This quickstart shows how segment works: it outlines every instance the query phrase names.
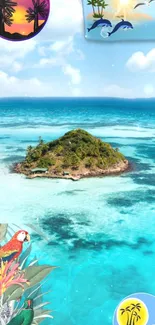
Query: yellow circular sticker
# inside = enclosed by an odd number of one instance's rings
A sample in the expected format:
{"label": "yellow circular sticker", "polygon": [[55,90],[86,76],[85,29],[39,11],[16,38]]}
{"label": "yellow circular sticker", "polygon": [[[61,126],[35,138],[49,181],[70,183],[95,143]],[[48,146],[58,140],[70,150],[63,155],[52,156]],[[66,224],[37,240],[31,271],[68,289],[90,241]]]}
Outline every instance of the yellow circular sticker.
{"label": "yellow circular sticker", "polygon": [[116,309],[114,315],[113,321],[113,325],[147,325],[149,321],[149,324],[155,324],[155,296],[145,293],[138,293],[127,297],[123,300],[121,302]]}

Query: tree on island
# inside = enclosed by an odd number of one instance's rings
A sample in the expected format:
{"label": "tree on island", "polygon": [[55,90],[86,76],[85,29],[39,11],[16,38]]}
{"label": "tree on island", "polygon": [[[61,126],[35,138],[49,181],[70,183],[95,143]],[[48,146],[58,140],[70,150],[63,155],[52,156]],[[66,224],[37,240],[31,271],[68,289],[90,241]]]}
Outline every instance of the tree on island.
{"label": "tree on island", "polygon": [[13,22],[13,18],[12,17],[15,10],[13,7],[17,6],[17,2],[16,2],[9,0],[0,0],[0,35],[3,35],[5,31],[5,23],[7,26],[11,26]]}
{"label": "tree on island", "polygon": [[87,5],[91,5],[93,10],[93,16],[96,14],[95,9],[95,8],[97,5],[97,1],[95,0],[88,0]]}
{"label": "tree on island", "polygon": [[[105,0],[88,0],[87,3],[87,5],[91,5],[93,10],[93,17],[96,18],[101,18],[105,15],[104,14],[103,12],[107,5],[108,7],[108,4],[106,4]],[[97,13],[95,9],[95,8],[97,7]]]}
{"label": "tree on island", "polygon": [[47,19],[48,13],[47,1],[45,0],[43,0],[41,3],[40,0],[32,0],[33,6],[33,8],[30,7],[26,10],[27,14],[25,16],[28,23],[34,21],[34,31],[35,33],[38,29],[39,25],[39,16],[44,19]]}
{"label": "tree on island", "polygon": [[102,17],[103,17],[104,13],[103,14],[104,10],[104,8],[105,10],[108,5],[109,4],[106,4],[105,0],[99,0],[97,1],[98,3],[98,15]]}

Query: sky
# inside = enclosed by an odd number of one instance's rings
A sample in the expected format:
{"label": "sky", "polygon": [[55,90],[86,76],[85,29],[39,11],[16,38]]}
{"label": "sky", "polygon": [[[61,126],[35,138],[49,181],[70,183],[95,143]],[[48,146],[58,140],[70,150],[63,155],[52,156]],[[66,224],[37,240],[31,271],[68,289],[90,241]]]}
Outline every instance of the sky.
{"label": "sky", "polygon": [[117,43],[105,44],[102,42],[93,42],[85,39],[84,30],[83,13],[81,0],[52,0],[50,15],[47,23],[42,31],[34,38],[26,41],[18,42],[13,42],[0,39],[0,97],[17,97],[21,96],[40,97],[44,97],[48,96],[55,97],[86,97],[90,96],[97,97],[122,97],[124,98],[155,97],[155,42],[143,42]]}

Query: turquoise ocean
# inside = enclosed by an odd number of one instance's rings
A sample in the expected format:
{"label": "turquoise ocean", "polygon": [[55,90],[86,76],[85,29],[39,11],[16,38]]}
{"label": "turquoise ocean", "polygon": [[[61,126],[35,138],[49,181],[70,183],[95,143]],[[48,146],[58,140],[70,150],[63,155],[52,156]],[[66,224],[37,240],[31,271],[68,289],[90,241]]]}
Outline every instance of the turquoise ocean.
{"label": "turquoise ocean", "polygon": [[[144,292],[155,294],[155,166],[155,100],[95,99],[56,99],[15,98],[13,99],[0,99],[0,221],[19,224],[32,223],[40,226],[47,240],[32,232],[33,250],[32,254],[36,255],[42,263],[48,263],[60,267],[53,271],[44,287],[45,290],[51,289],[48,299],[51,303],[54,319],[44,321],[43,324],[65,325],[111,325],[115,308],[124,297],[136,292]],[[83,128],[94,135],[118,148],[132,162],[132,170],[119,176],[83,179],[79,181],[40,179],[28,180],[22,175],[17,175],[11,171],[11,164],[23,160],[27,145],[36,145],[40,135],[46,142],[55,139],[74,128]]]}

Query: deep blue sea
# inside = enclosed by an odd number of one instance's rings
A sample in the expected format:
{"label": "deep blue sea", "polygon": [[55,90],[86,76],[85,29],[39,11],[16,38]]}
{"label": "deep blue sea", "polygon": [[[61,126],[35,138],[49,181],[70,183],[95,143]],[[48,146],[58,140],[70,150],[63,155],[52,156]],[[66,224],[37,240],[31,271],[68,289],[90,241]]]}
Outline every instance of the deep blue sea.
{"label": "deep blue sea", "polygon": [[[14,99],[0,99],[0,210],[1,222],[16,223],[22,225],[26,223],[34,223],[40,226],[42,230],[48,237],[47,241],[41,237],[32,234],[33,252],[43,262],[58,266],[60,267],[54,270],[44,288],[46,292],[50,287],[52,291],[48,298],[53,310],[54,320],[47,320],[42,323],[48,325],[111,325],[114,311],[121,299],[135,292],[147,292],[155,295],[155,166],[155,100],[87,99]],[[22,160],[27,146],[36,144],[40,135],[46,141],[58,138],[69,130],[81,127],[118,148],[132,162],[133,170],[120,176],[84,179],[79,181],[41,179],[27,180],[25,176],[12,173],[10,169],[13,163]]]}

